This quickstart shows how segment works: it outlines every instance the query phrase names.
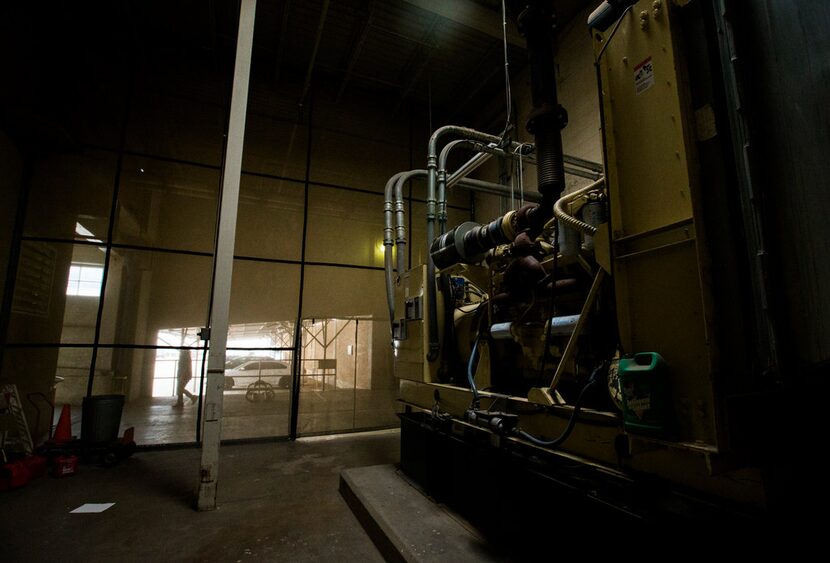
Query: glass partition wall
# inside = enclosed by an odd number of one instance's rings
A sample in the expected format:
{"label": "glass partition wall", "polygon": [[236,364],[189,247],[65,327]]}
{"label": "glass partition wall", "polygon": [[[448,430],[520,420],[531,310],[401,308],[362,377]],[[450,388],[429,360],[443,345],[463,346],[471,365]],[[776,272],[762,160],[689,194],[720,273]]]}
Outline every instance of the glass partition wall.
{"label": "glass partition wall", "polygon": [[[148,26],[128,30],[133,44],[114,33],[109,47],[66,41],[83,70],[65,77],[70,85],[53,93],[71,98],[53,105],[70,115],[72,144],[43,144],[33,160],[20,213],[24,221],[3,366],[3,373],[25,390],[27,381],[48,381],[55,405],[79,407],[84,395],[117,393],[127,396],[121,428],[134,425],[138,444],[184,443],[198,441],[207,350],[199,332],[209,323],[213,257],[233,51],[222,33],[210,49],[186,33],[162,33],[149,23],[168,16],[142,12],[154,9],[135,3],[132,15]],[[388,101],[373,99],[350,87],[342,97],[337,84],[318,83],[305,94],[300,79],[275,83],[271,47],[257,37],[249,99],[235,252],[225,384],[223,432],[224,439],[251,439],[334,432],[395,426],[398,410],[385,301],[382,248],[383,186],[391,174],[411,168],[427,141],[426,130],[413,134],[413,118]],[[420,184],[406,189],[412,260],[423,256],[424,195]],[[469,197],[453,193],[450,212],[453,218],[470,217]],[[48,71],[55,61],[34,60]]]}

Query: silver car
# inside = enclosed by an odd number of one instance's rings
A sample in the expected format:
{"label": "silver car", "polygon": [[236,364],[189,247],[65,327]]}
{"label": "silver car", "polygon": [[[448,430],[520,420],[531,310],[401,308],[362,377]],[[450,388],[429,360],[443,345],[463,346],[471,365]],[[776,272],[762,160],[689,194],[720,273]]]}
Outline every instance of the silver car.
{"label": "silver car", "polygon": [[289,365],[281,361],[270,359],[251,358],[240,362],[225,371],[225,389],[248,389],[253,383],[266,383],[270,386],[283,389],[289,389],[291,378],[291,371]]}

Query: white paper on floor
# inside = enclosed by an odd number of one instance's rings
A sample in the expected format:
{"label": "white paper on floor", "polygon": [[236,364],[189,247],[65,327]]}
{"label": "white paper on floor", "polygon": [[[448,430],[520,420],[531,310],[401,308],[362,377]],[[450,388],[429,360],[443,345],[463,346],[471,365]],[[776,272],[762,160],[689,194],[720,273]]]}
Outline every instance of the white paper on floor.
{"label": "white paper on floor", "polygon": [[104,511],[115,505],[115,503],[86,503],[69,512],[72,513],[99,513]]}

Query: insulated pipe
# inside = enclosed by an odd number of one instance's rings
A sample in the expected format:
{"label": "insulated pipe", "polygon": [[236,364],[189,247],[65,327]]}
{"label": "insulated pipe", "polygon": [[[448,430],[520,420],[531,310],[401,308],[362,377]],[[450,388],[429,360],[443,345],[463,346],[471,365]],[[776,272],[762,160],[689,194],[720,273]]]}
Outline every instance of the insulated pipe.
{"label": "insulated pipe", "polygon": [[[457,147],[462,145],[482,153],[517,159],[519,158],[519,154],[515,152],[527,144],[516,142],[511,142],[508,146],[509,150],[505,150],[501,148],[487,145],[476,141],[465,139],[461,139],[447,143],[442,150],[439,157],[438,166],[438,185],[437,192],[439,233],[444,235],[447,217],[446,210],[447,201],[446,192],[449,183],[447,177],[446,165],[450,152]],[[473,169],[464,172],[467,174],[471,173]]]}
{"label": "insulated pipe", "polygon": [[559,198],[554,206],[554,215],[562,224],[570,228],[588,235],[593,236],[597,231],[596,227],[582,221],[567,213],[565,209],[565,205],[592,191],[594,191],[599,188],[604,184],[604,177],[585,187]]}
{"label": "insulated pipe", "polygon": [[[405,269],[405,258],[406,232],[404,208],[403,185],[411,179],[427,176],[427,170],[419,169],[400,172],[392,176],[388,181],[385,188],[384,215],[384,266],[388,307],[390,315],[390,323],[394,323],[395,308],[394,303],[394,269],[392,251],[393,244],[397,243],[397,266],[399,276]],[[500,184],[465,178],[456,183],[461,187],[473,191],[504,196],[510,195],[509,190]],[[395,232],[397,241],[392,238]]]}
{"label": "insulated pipe", "polygon": [[394,315],[395,311],[394,294],[393,265],[391,246],[384,243],[384,264],[387,300],[390,319],[390,327],[394,325]]}
{"label": "insulated pipe", "polygon": [[396,247],[397,267],[398,275],[401,275],[406,269],[406,239],[405,216],[405,204],[403,196],[403,186],[408,173],[404,172],[399,175],[395,182],[395,193],[396,241]]}
{"label": "insulated pipe", "polygon": [[[575,176],[592,180],[596,180],[602,177],[602,165],[574,157],[564,155],[563,159],[566,164],[564,168],[565,173]],[[479,153],[474,156],[456,171],[447,177],[447,187],[453,187],[460,179],[469,175],[493,156],[493,153]],[[536,158],[527,155],[525,163],[535,166],[537,162]],[[535,150],[534,144],[529,143],[525,143],[526,146],[530,146]]]}
{"label": "insulated pipe", "polygon": [[478,153],[465,163],[459,167],[457,171],[450,175],[447,179],[447,185],[450,187],[456,184],[461,179],[469,175],[490,159],[493,155],[490,153]]}
{"label": "insulated pipe", "polygon": [[569,164],[583,168],[598,173],[603,174],[603,168],[602,164],[584,159],[572,156],[566,154],[562,157],[565,164]]}
{"label": "insulated pipe", "polygon": [[[454,184],[472,191],[509,197],[511,193],[509,188],[502,185],[469,178],[463,178]],[[535,192],[525,192],[524,200],[537,203],[542,201],[542,196]],[[448,181],[448,188],[450,186]]]}
{"label": "insulated pipe", "polygon": [[[487,193],[502,196],[510,196],[510,190],[501,184],[468,178],[461,178],[456,183],[459,187],[476,192]],[[394,192],[395,196],[394,209],[404,208],[403,186],[406,182],[413,179],[427,176],[428,171],[423,169],[417,169],[399,173],[391,178],[389,182],[394,182]],[[405,213],[396,214],[398,221],[395,228],[396,232],[400,233],[404,246],[406,229],[404,219]],[[535,194],[529,194],[528,201],[540,201],[542,197]],[[399,272],[403,271],[404,267],[401,260],[403,253],[398,255],[398,264]],[[388,228],[391,238],[391,223]]]}
{"label": "insulated pipe", "polygon": [[393,177],[394,183],[395,205],[396,210],[400,210],[396,214],[396,232],[398,233],[399,251],[397,264],[400,273],[405,270],[405,258],[403,250],[406,244],[406,236],[405,215],[404,210],[405,204],[403,194],[403,186],[406,182],[418,177],[422,177],[426,175],[426,170],[420,169],[400,172]]}
{"label": "insulated pipe", "polygon": [[[393,202],[393,190],[397,180],[405,172],[399,172],[391,177],[386,184],[384,192],[384,239],[383,243],[384,247],[384,266],[386,282],[386,288],[388,307],[390,315],[390,324],[394,322],[394,291],[393,268],[392,247],[394,243],[393,238],[393,218],[395,209]],[[400,261],[400,250],[399,252],[399,263]],[[399,275],[403,272],[399,270]]]}
{"label": "insulated pipe", "polygon": [[[455,182],[458,187],[475,192],[486,193],[503,196],[509,196],[510,192],[509,188],[501,184],[470,178],[462,178]],[[427,170],[423,169],[419,169],[401,173],[407,176],[398,179],[401,184],[412,179],[419,178],[427,176]],[[526,194],[526,199],[534,197],[541,199],[538,194]]]}
{"label": "insulated pipe", "polygon": [[[446,208],[446,189],[447,179],[446,162],[451,151],[460,145],[471,146],[475,148],[481,148],[483,144],[465,139],[450,141],[443,148],[440,154],[438,162],[437,191],[438,213],[439,234],[444,234],[447,219]],[[485,151],[479,150],[479,155]]]}
{"label": "insulated pipe", "polygon": [[429,311],[428,334],[429,343],[427,357],[427,361],[433,361],[438,358],[440,351],[440,345],[438,340],[437,303],[435,281],[435,268],[430,255],[430,247],[435,234],[436,191],[437,171],[437,147],[439,139],[446,134],[455,134],[462,137],[487,143],[501,143],[500,137],[461,126],[448,125],[439,128],[431,136],[428,143],[427,176],[428,180],[427,193],[427,230],[426,237],[428,305]]}
{"label": "insulated pipe", "polygon": [[440,138],[447,134],[455,134],[468,140],[477,141],[487,144],[492,143],[498,145],[501,141],[500,137],[464,127],[451,125],[447,125],[436,130],[429,139],[427,169],[428,175],[427,198],[427,253],[434,234],[436,197],[437,169],[438,162],[437,146]]}
{"label": "insulated pipe", "polygon": [[[565,165],[564,168],[565,174],[569,174],[575,176],[592,180],[596,180],[603,176],[601,173]],[[535,164],[535,161],[527,161],[531,164]]]}

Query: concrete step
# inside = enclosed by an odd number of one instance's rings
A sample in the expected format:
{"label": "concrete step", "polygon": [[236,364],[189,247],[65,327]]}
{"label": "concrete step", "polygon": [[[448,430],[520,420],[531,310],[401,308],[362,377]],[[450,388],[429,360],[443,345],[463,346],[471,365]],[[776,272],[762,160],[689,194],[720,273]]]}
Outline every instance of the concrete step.
{"label": "concrete step", "polygon": [[446,507],[434,502],[412,483],[393,465],[378,465],[347,469],[341,472],[340,492],[372,540],[387,560],[391,562],[471,562],[506,561],[475,530],[472,526]]}

